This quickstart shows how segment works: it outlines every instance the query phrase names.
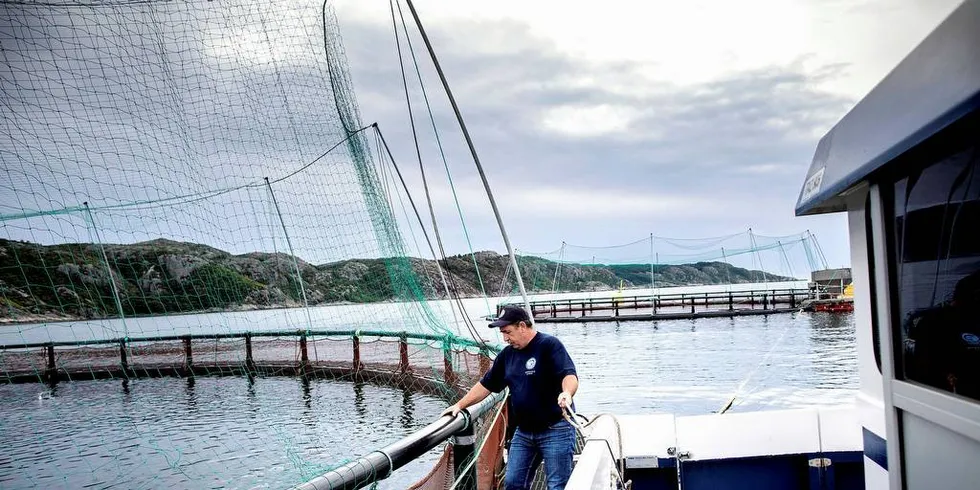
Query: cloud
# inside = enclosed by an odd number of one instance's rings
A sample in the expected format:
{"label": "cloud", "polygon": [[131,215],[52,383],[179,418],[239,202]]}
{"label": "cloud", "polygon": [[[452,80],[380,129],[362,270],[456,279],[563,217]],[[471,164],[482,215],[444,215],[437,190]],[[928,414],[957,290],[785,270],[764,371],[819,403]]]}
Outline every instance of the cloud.
{"label": "cloud", "polygon": [[[793,204],[817,139],[845,113],[856,99],[820,88],[851,68],[845,63],[817,64],[806,52],[786,61],[719,73],[708,80],[673,82],[655,72],[653,61],[625,62],[614,57],[581,59],[538,34],[539,30],[511,18],[430,23],[429,33],[464,114],[508,227],[522,249],[551,250],[562,241],[623,243],[652,232],[669,236],[714,236],[753,227],[776,234],[793,233],[812,227],[840,228],[829,247],[846,260],[846,236],[840,217],[820,218],[803,223],[792,216]],[[341,13],[354,80],[365,116],[382,124],[403,167],[417,166],[410,141],[397,58],[378,55],[391,30],[375,23],[344,17]],[[422,58],[423,73],[449,161],[476,248],[500,248],[488,203],[464,146],[453,142],[459,135],[434,74],[425,70],[429,60]],[[450,224],[459,222],[448,190],[434,205],[450,244],[454,242]],[[423,157],[430,169],[428,177],[447,185],[435,147],[422,142]],[[507,39],[501,43],[482,44],[486,39]],[[415,96],[415,109],[420,112],[421,102]],[[426,125],[422,140],[431,139]],[[472,42],[484,47],[469,51]],[[407,171],[417,183],[417,172]]]}
{"label": "cloud", "polygon": [[[522,249],[549,250],[561,242],[622,243],[652,233],[673,236],[715,236],[751,227],[776,235],[818,227],[828,238],[824,248],[837,264],[848,257],[842,217],[796,219],[791,211],[817,140],[953,6],[954,0],[918,3],[904,10],[881,0],[859,2],[780,0],[661,2],[503,2],[418,2],[419,9],[466,120],[509,229]],[[72,18],[43,22],[20,10],[0,32],[9,68],[2,77],[8,129],[0,143],[9,188],[23,191],[16,202],[5,192],[2,208],[70,206],[115,189],[109,201],[179,195],[289,173],[341,139],[323,57],[318,1],[284,6],[257,3],[229,16],[224,9],[208,10],[207,23],[189,21],[191,12],[165,3],[107,10],[111,22],[100,22],[99,9],[72,9]],[[412,39],[444,148],[437,147],[417,85],[412,59],[405,57],[421,154],[450,253],[476,248],[502,249],[482,184],[417,33]],[[386,2],[338,1],[335,5],[363,122],[380,124],[419,204],[424,201]],[[346,227],[341,239],[365,244],[372,231],[353,210],[362,204],[348,155],[344,150],[322,162],[311,175],[287,183],[280,193],[287,218],[297,223],[297,248],[316,252],[324,225]],[[180,228],[185,237],[252,243],[227,231],[264,226],[249,207],[265,209],[265,197],[254,193]],[[446,154],[470,233],[462,235],[440,155]],[[113,25],[109,44],[87,43],[60,34],[85,31],[105,33]],[[11,43],[26,40],[52,57],[19,58]],[[51,120],[66,130],[63,134],[26,137]],[[46,100],[34,94],[66,81],[71,88]],[[97,149],[85,142],[107,134],[109,143]],[[137,61],[136,70],[121,69],[118,60]],[[61,237],[85,232],[74,222]],[[164,169],[158,179],[145,180],[153,168]],[[29,227],[9,232],[30,239]],[[165,229],[169,218],[144,229]]]}

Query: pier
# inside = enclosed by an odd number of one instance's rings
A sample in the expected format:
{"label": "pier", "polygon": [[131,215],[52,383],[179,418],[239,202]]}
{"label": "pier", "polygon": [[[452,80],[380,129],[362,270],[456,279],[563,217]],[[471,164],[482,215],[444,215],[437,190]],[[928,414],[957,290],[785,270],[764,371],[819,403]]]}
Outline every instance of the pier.
{"label": "pier", "polygon": [[[686,293],[558,299],[530,302],[531,315],[535,322],[543,323],[660,320],[757,315],[796,312],[805,308],[814,297],[814,291],[808,288],[774,289],[726,292]],[[501,310],[507,304],[499,304],[497,308],[498,317]]]}

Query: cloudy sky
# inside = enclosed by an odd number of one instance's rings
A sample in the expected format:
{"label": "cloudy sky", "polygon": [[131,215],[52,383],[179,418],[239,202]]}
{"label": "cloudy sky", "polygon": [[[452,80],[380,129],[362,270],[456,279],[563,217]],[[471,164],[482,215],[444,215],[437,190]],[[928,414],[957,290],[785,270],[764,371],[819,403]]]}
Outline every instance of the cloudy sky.
{"label": "cloudy sky", "polygon": [[[794,205],[818,139],[959,4],[956,0],[872,0],[498,1],[417,0],[417,6],[467,122],[514,246],[525,253],[554,251],[563,243],[597,248],[637,241],[651,235],[679,238],[719,237],[751,229],[759,235],[784,236],[811,230],[817,236],[832,267],[849,263],[844,216],[794,217]],[[327,70],[319,0],[283,2],[229,1],[209,3],[100,3],[90,7],[0,6],[4,129],[0,136],[0,216],[0,236],[49,243],[84,241],[134,242],[162,237],[208,244],[234,253],[284,249],[284,236],[263,177],[271,177],[298,256],[315,263],[379,254],[353,166],[342,150],[317,157],[343,138]],[[333,5],[363,123],[379,123],[418,203],[424,200],[388,1],[334,0]],[[473,249],[505,251],[488,200],[443,91],[406,9],[411,36]],[[469,250],[404,37],[402,41],[422,158],[447,254]],[[650,257],[643,243],[619,251],[616,260]],[[52,217],[15,218],[21,211],[70,210]],[[747,247],[745,235],[739,244],[704,241],[705,246]],[[117,209],[119,203],[157,202],[166,204]],[[175,206],[182,196],[211,196]],[[97,211],[88,217],[81,203],[90,201]],[[588,260],[588,251],[579,250],[570,260]],[[410,253],[418,253],[407,231]]]}
{"label": "cloudy sky", "polygon": [[[416,4],[467,122],[516,248],[533,251],[557,250],[561,242],[597,246],[629,242],[653,233],[670,237],[713,237],[753,228],[756,233],[782,236],[810,229],[818,237],[832,266],[849,263],[845,222],[843,215],[796,218],[793,208],[818,139],[960,3],[954,0],[791,0],[591,1],[513,1],[473,2],[418,0]],[[416,165],[387,1],[338,0],[335,5],[363,118],[381,124],[403,168]],[[463,210],[476,248],[503,250],[486,198],[420,40],[413,38]],[[433,197],[450,251],[465,250],[445,176],[422,109],[419,91],[409,72],[424,160],[431,178],[440,180]]]}

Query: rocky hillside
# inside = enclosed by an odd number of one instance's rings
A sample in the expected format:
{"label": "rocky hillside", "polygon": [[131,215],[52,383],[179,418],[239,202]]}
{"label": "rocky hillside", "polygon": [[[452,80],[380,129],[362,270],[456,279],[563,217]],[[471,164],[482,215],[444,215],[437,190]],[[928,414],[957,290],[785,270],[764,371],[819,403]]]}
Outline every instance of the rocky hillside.
{"label": "rocky hillside", "polygon": [[[361,259],[315,265],[289,255],[255,252],[236,256],[208,246],[160,239],[128,245],[106,245],[105,250],[112,273],[106,268],[101,249],[93,244],[64,244],[48,246],[0,239],[0,322],[113,317],[119,315],[112,289],[118,290],[121,306],[126,316],[234,309],[302,306],[304,291],[309,304],[360,303],[422,297],[433,298],[445,296],[435,261],[415,258],[383,259]],[[481,278],[488,295],[508,294],[515,289],[514,277],[507,257],[492,252],[477,252],[478,278],[470,255],[453,256],[442,262],[450,287],[465,296],[483,294],[479,285]],[[562,291],[587,291],[650,285],[650,265],[561,265],[559,287]],[[657,265],[654,269],[658,286],[755,282],[762,280],[761,272],[736,268],[724,263],[712,262],[675,266]],[[521,272],[529,291],[552,291],[556,263],[536,257],[520,257]],[[303,290],[296,278],[297,265],[302,278]],[[769,275],[768,280],[789,279]]]}

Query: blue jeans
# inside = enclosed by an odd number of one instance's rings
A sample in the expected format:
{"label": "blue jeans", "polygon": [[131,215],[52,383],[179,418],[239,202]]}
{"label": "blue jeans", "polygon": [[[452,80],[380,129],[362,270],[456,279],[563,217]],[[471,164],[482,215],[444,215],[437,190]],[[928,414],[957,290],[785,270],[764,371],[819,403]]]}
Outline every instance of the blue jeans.
{"label": "blue jeans", "polygon": [[524,431],[519,428],[514,433],[508,454],[505,482],[506,490],[529,490],[538,465],[544,460],[548,490],[563,490],[571,474],[576,435],[574,427],[563,419],[542,432],[533,433]]}

